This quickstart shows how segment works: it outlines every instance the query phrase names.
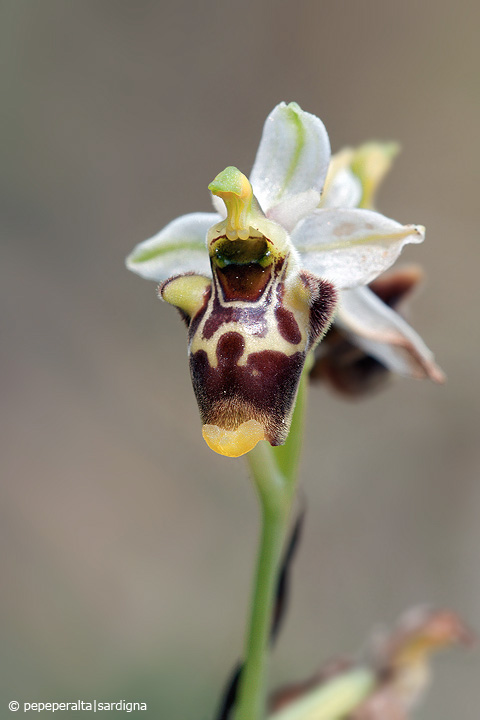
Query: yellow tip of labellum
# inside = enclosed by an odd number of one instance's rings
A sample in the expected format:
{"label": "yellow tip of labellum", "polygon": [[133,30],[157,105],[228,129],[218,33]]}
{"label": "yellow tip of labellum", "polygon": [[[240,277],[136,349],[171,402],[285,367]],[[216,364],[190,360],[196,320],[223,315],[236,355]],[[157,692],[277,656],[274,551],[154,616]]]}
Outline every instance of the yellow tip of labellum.
{"label": "yellow tip of labellum", "polygon": [[228,430],[221,428],[216,425],[203,425],[202,432],[205,441],[210,448],[217,453],[229,457],[238,457],[248,452],[254,448],[260,440],[264,440],[265,436],[263,426],[257,421],[253,419],[242,423],[236,430]]}

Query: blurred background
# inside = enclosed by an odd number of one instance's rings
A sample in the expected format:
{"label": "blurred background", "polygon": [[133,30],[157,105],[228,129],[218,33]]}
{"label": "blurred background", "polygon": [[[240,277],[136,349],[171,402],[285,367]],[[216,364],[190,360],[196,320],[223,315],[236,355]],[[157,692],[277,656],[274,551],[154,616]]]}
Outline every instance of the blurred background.
{"label": "blurred background", "polygon": [[[155,286],[125,271],[124,255],[179,214],[211,208],[206,184],[230,163],[249,173],[266,116],[280,100],[293,100],[325,121],[334,151],[369,139],[398,140],[403,148],[377,202],[383,213],[400,221],[426,224],[427,241],[404,252],[404,260],[422,263],[429,279],[415,301],[413,321],[449,377],[446,386],[400,379],[382,393],[359,402],[347,402],[318,385],[311,390],[302,479],[308,503],[307,527],[296,565],[289,617],[272,662],[272,685],[304,677],[330,657],[359,650],[378,623],[390,624],[408,607],[424,601],[454,609],[473,626],[480,629],[480,543],[478,317],[479,58],[478,29],[480,9],[468,0],[392,3],[300,0],[271,2],[106,0],[84,2],[3,0],[0,27],[3,142],[1,162],[2,447],[1,560],[1,702],[44,700],[140,700],[148,703],[147,717],[188,720],[212,719],[226,675],[241,652],[258,525],[257,508],[244,463],[214,456],[204,443],[187,368],[185,330],[173,309],[155,299]],[[437,658],[434,687],[417,717],[478,719],[480,654],[457,649]]]}

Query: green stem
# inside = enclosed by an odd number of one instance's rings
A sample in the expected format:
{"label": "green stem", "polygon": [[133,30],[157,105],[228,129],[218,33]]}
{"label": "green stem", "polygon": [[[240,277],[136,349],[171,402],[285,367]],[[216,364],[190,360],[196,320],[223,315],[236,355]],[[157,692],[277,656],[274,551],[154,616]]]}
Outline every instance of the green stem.
{"label": "green stem", "polygon": [[288,525],[290,505],[285,486],[285,479],[279,472],[270,446],[265,442],[261,442],[248,456],[250,466],[260,500],[262,528],[257,563],[246,648],[246,658],[241,677],[235,720],[262,720],[265,715],[265,699],[269,646],[269,640],[278,573],[283,545]]}
{"label": "green stem", "polygon": [[289,436],[283,447],[273,448],[266,442],[261,442],[247,456],[260,501],[262,526],[246,646],[246,656],[240,683],[235,720],[263,720],[265,712],[269,643],[276,589],[283,546],[288,528],[291,508],[295,495],[297,469],[300,456],[305,406],[305,392],[307,372],[302,377]]}
{"label": "green stem", "polygon": [[264,717],[265,707],[265,694],[267,681],[268,651],[269,640],[278,569],[284,539],[287,513],[274,513],[264,509],[262,515],[262,530],[250,622],[250,630],[247,642],[246,661],[242,672],[236,720],[260,720]]}

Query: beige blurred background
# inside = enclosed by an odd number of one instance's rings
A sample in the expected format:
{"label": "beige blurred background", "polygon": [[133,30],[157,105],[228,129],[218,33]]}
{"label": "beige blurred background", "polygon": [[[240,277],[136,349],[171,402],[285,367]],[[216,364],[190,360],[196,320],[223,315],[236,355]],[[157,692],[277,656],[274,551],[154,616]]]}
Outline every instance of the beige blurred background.
{"label": "beige blurred background", "polygon": [[[399,220],[427,225],[427,243],[407,250],[405,260],[423,263],[429,280],[416,300],[414,322],[449,376],[446,387],[404,380],[362,403],[349,403],[316,386],[311,393],[302,480],[308,502],[307,527],[295,571],[290,615],[273,660],[272,684],[303,677],[333,655],[358,650],[377,623],[391,623],[404,609],[421,601],[453,608],[480,630],[480,544],[478,315],[479,78],[478,10],[470,0],[417,2],[215,1],[5,0],[1,3],[1,72],[4,128],[1,167],[2,442],[1,565],[1,708],[10,700],[144,700],[151,718],[210,720],[228,670],[240,654],[257,530],[256,505],[243,463],[214,456],[203,442],[187,369],[185,331],[175,312],[155,298],[155,287],[124,270],[123,259],[133,246],[185,211],[210,210],[207,183],[229,163],[249,172],[266,115],[280,100],[293,101],[324,119],[334,150],[369,139],[398,139],[404,148],[378,200],[383,213]],[[418,718],[478,720],[480,701],[480,653],[455,650],[437,659],[434,687]]]}

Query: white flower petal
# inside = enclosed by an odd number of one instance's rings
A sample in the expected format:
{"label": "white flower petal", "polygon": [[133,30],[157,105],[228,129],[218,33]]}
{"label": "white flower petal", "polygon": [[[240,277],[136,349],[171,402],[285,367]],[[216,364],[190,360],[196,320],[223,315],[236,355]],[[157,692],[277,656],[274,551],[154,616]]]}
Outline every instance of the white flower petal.
{"label": "white flower petal", "polygon": [[261,140],[250,178],[254,192],[265,212],[290,195],[294,195],[312,189],[321,192],[325,180],[330,158],[330,145],[326,130],[322,122],[315,116],[305,112],[295,103],[280,103],[270,114],[265,123]]}
{"label": "white flower petal", "polygon": [[354,208],[358,206],[362,198],[362,186],[360,181],[349,168],[341,168],[334,176],[331,182],[325,188],[320,204],[321,208]]}
{"label": "white flower petal", "polygon": [[289,232],[293,230],[299,221],[315,210],[318,206],[320,199],[320,193],[312,189],[307,191],[288,197],[280,203],[272,208],[267,212],[267,217],[282,226]]}
{"label": "white flower petal", "polygon": [[428,377],[437,382],[443,382],[445,378],[443,373],[434,361],[434,356],[420,337],[399,314],[385,304],[367,287],[342,291],[335,323],[348,333],[352,342],[377,359],[393,371],[402,375],[422,379]]}
{"label": "white flower petal", "polygon": [[393,264],[406,243],[421,243],[424,238],[424,227],[411,225],[405,226],[373,211],[355,208],[342,210],[330,209],[319,209],[299,223],[292,234],[291,238],[301,256],[304,267],[319,276],[330,281],[339,289],[349,288],[367,284]]}
{"label": "white flower petal", "polygon": [[221,219],[217,213],[192,213],[180,217],[172,221],[153,237],[138,244],[127,258],[126,263],[127,268],[145,278],[161,282],[176,274],[191,272],[209,276],[211,272],[208,254],[206,248],[206,234],[209,228]]}

